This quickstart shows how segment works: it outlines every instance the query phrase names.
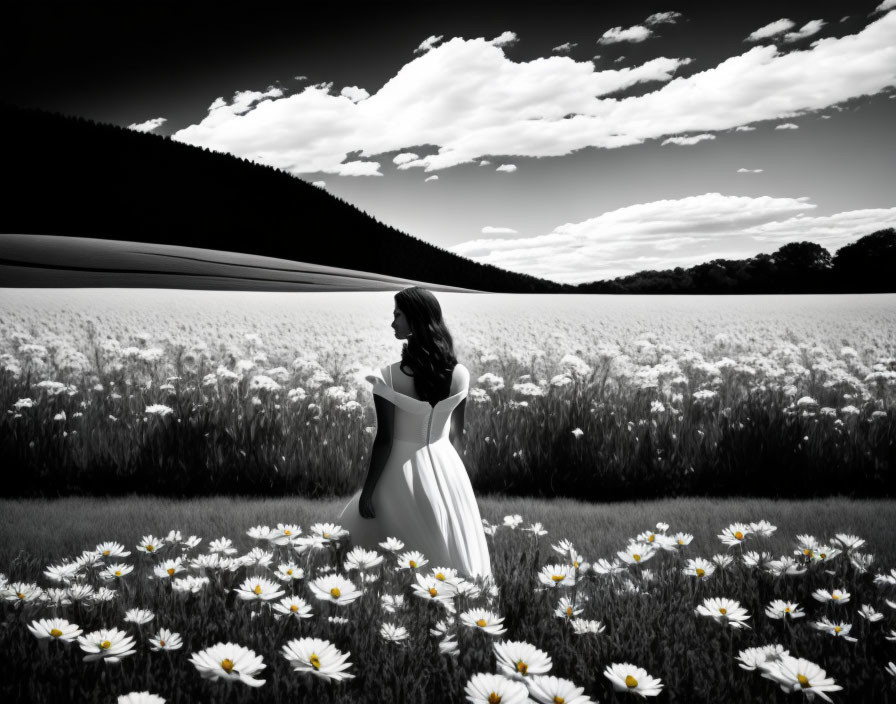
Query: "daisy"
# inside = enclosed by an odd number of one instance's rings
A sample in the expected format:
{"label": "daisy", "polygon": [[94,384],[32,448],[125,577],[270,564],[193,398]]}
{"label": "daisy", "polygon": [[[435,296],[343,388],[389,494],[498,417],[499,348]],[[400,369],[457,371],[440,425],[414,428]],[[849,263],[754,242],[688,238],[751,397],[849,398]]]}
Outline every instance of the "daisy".
{"label": "daisy", "polygon": [[501,641],[493,645],[496,658],[496,664],[505,676],[525,682],[528,675],[546,674],[550,669],[552,664],[551,658],[545,652],[526,642],[518,641]]}
{"label": "daisy", "polygon": [[543,567],[538,575],[539,582],[549,588],[566,587],[575,585],[575,569],[573,566],[564,564],[554,564]]}
{"label": "daisy", "polygon": [[88,601],[94,597],[95,591],[92,585],[88,584],[76,584],[68,588],[67,593],[72,601],[79,602]]}
{"label": "daisy", "polygon": [[92,594],[93,601],[96,603],[108,602],[112,600],[118,595],[118,591],[109,589],[106,587],[101,587]]}
{"label": "daisy", "polygon": [[618,551],[617,554],[622,561],[628,564],[638,565],[648,560],[654,556],[655,552],[655,548],[646,543],[630,543],[627,547],[625,551]]}
{"label": "daisy", "polygon": [[363,595],[352,582],[337,575],[327,575],[319,577],[309,584],[309,587],[316,598],[332,602],[341,606],[351,603]]}
{"label": "daisy", "polygon": [[264,684],[265,680],[256,679],[252,677],[266,667],[263,663],[263,658],[255,652],[237,644],[230,642],[224,643],[220,642],[212,646],[191,655],[190,660],[204,679],[221,679],[229,681],[240,681],[249,686],[258,687]]}
{"label": "daisy", "polygon": [[177,633],[165,628],[160,628],[157,633],[148,639],[151,650],[156,652],[164,650],[168,651],[181,649],[183,645],[182,637]]}
{"label": "daisy", "polygon": [[131,609],[126,612],[124,617],[124,621],[133,623],[137,625],[142,625],[148,623],[154,619],[154,614],[149,610],[134,608],[136,609]]}
{"label": "daisy", "polygon": [[735,659],[740,661],[739,666],[743,669],[749,671],[753,671],[764,666],[765,664],[779,660],[785,654],[790,653],[777,643],[772,645],[757,647],[751,647],[740,651],[738,656]]}
{"label": "daisy", "polygon": [[293,667],[296,672],[311,674],[326,680],[341,680],[354,678],[353,674],[346,672],[352,665],[348,660],[350,652],[342,653],[326,639],[310,638],[293,639],[282,648],[282,655]]}
{"label": "daisy", "polygon": [[514,529],[523,521],[522,517],[518,513],[513,515],[509,515],[504,517],[503,521],[504,521],[503,525],[512,529]]}
{"label": "daisy", "polygon": [[531,523],[530,526],[522,529],[523,531],[532,532],[534,537],[539,537],[547,534],[547,532],[543,527],[542,523],[538,522],[534,523]]}
{"label": "daisy", "polygon": [[122,558],[131,555],[130,551],[125,550],[123,545],[116,542],[104,542],[96,546],[96,552],[99,557],[109,557]]}
{"label": "daisy", "polygon": [[575,686],[571,681],[553,676],[547,675],[535,675],[527,679],[530,697],[541,704],[592,704],[592,700],[584,694],[584,688]]}
{"label": "daisy", "polygon": [[825,545],[817,547],[810,558],[814,561],[821,562],[825,562],[829,561],[841,553],[841,550]]}
{"label": "daisy", "polygon": [[[84,550],[80,556],[75,559],[75,561],[79,567],[83,568],[99,566],[102,566],[103,557],[95,551]],[[125,552],[126,556],[130,554],[130,552]]]}
{"label": "daisy", "polygon": [[770,618],[775,619],[783,619],[787,618],[792,619],[803,617],[806,615],[804,611],[802,611],[797,603],[780,600],[773,600],[765,610],[766,615]]}
{"label": "daisy", "polygon": [[747,551],[742,556],[744,565],[751,568],[767,569],[769,562],[773,560],[772,554],[767,552]]}
{"label": "daisy", "polygon": [[857,572],[862,573],[866,572],[871,566],[874,560],[874,556],[871,554],[864,554],[856,552],[849,553],[850,564],[855,568]]}
{"label": "daisy", "polygon": [[142,536],[141,542],[135,547],[140,551],[149,554],[154,554],[164,547],[164,543],[160,538],[156,538],[151,535]]}
{"label": "daisy", "polygon": [[524,684],[507,678],[501,675],[486,673],[477,673],[472,676],[465,687],[466,700],[471,704],[516,704],[522,704],[529,701],[528,697],[529,691]]}
{"label": "daisy", "polygon": [[613,575],[625,571],[626,567],[615,557],[612,563],[603,558],[599,558],[597,561],[591,564],[591,571],[596,574],[606,574]]}
{"label": "daisy", "polygon": [[271,535],[269,539],[270,543],[276,545],[285,545],[290,543],[301,534],[301,530],[299,526],[295,524],[286,524],[278,523],[277,528],[271,531]]}
{"label": "daisy", "polygon": [[[451,578],[451,583],[455,591],[455,595],[459,597],[464,597],[470,599],[476,599],[480,597],[482,593],[482,589],[476,584],[459,577]],[[499,593],[496,586],[489,587],[488,598],[496,598]]]}
{"label": "daisy", "polygon": [[440,581],[455,584],[466,581],[458,577],[457,569],[446,567],[433,567],[431,570],[431,577]]}
{"label": "daisy", "polygon": [[184,543],[184,549],[192,549],[198,546],[202,542],[202,538],[198,537],[194,535],[190,535]]}
{"label": "daisy", "polygon": [[172,582],[172,589],[177,592],[182,593],[191,593],[196,594],[210,584],[209,578],[204,576],[188,576],[184,578],[175,578]]}
{"label": "daisy", "polygon": [[866,544],[866,541],[858,536],[849,534],[837,533],[832,541],[834,543],[838,545],[842,548],[850,552]]}
{"label": "daisy", "polygon": [[577,619],[570,621],[573,627],[575,635],[598,634],[602,633],[605,629],[605,627],[600,621],[585,619]]}
{"label": "daisy", "polygon": [[490,635],[501,635],[507,631],[503,626],[504,619],[492,611],[481,609],[473,609],[465,612],[460,615],[460,619],[466,626],[479,629]]}
{"label": "daisy", "polygon": [[44,592],[43,597],[50,608],[61,607],[71,605],[72,602],[67,589],[59,588],[50,588]]}
{"label": "daisy", "polygon": [[60,618],[54,618],[50,619],[43,619],[32,621],[27,627],[37,639],[51,638],[59,641],[68,642],[72,642],[82,633],[82,629],[77,625]]}
{"label": "daisy", "polygon": [[630,692],[645,697],[658,695],[663,686],[660,680],[649,676],[644,669],[628,663],[613,663],[605,668],[604,674],[610,681],[615,691],[622,692]]}
{"label": "daisy", "polygon": [[673,536],[676,546],[680,548],[685,547],[691,543],[693,539],[693,535],[688,533],[680,532]]}
{"label": "daisy", "polygon": [[453,613],[456,610],[452,601],[455,593],[454,586],[431,577],[424,577],[416,573],[416,583],[411,585],[415,596],[437,603]]}
{"label": "daisy", "polygon": [[889,635],[885,636],[885,639],[892,642],[896,642],[896,630],[891,629],[889,633]]}
{"label": "daisy", "polygon": [[816,590],[812,593],[812,597],[818,601],[824,603],[829,603],[844,604],[850,601],[850,593],[844,590],[836,589],[829,591],[821,588]]}
{"label": "daisy", "polygon": [[398,565],[399,569],[413,569],[415,570],[429,563],[423,554],[418,551],[407,551],[398,556]]}
{"label": "daisy", "polygon": [[311,618],[312,612],[311,606],[302,598],[295,596],[281,598],[279,602],[273,605],[273,610],[277,613],[291,617],[304,619]]}
{"label": "daisy", "polygon": [[112,563],[99,573],[100,578],[109,581],[120,579],[134,571],[133,566],[125,563]]}
{"label": "daisy", "polygon": [[842,687],[835,684],[833,678],[827,678],[824,670],[807,660],[784,655],[779,662],[771,663],[763,669],[762,676],[775,682],[780,685],[782,690],[786,692],[804,692],[810,701],[816,693],[825,701],[832,702],[825,692],[840,691]]}
{"label": "daisy", "polygon": [[706,580],[712,576],[716,568],[713,563],[703,558],[699,558],[688,559],[686,567],[682,569],[682,573],[686,575],[693,576],[700,580]]}
{"label": "daisy", "polygon": [[139,692],[135,691],[125,695],[119,695],[117,699],[117,704],[165,704],[166,700],[160,696],[151,693],[147,691]]}
{"label": "daisy", "polygon": [[[3,589],[3,596],[4,600],[14,602],[16,606],[25,603],[40,601],[43,590],[35,583],[14,582],[9,584]],[[92,587],[89,588],[92,593]]]}
{"label": "daisy", "polygon": [[328,616],[328,622],[338,625],[346,625],[349,623],[349,619],[343,617],[337,616]]}
{"label": "daisy", "polygon": [[211,541],[208,548],[211,553],[225,555],[231,555],[236,553],[237,549],[233,547],[232,541],[225,537],[223,537],[216,540]]}
{"label": "daisy", "polygon": [[246,530],[246,532],[249,537],[256,540],[270,540],[275,532],[269,526],[259,525]]}
{"label": "daisy", "polygon": [[385,550],[394,553],[396,553],[404,549],[404,543],[400,540],[394,537],[390,537],[384,541],[379,543],[379,546]]}
{"label": "daisy", "polygon": [[896,585],[896,568],[890,570],[890,574],[877,574],[874,578],[874,583],[881,587],[888,585]]}
{"label": "daisy", "polygon": [[712,560],[718,567],[723,569],[728,567],[733,563],[734,559],[732,556],[728,555],[721,554],[717,554],[713,556]]}
{"label": "daisy", "polygon": [[249,577],[244,580],[239,588],[235,590],[240,599],[244,600],[261,601],[268,601],[282,596],[285,592],[276,582],[260,577]]}
{"label": "daisy", "polygon": [[558,605],[554,612],[555,615],[561,618],[572,619],[583,612],[583,608],[576,608],[571,600],[566,597],[561,597],[559,600]]}
{"label": "daisy", "polygon": [[777,527],[764,520],[757,522],[751,522],[749,525],[750,532],[760,537],[766,538],[771,537],[773,533],[777,530]]}
{"label": "daisy", "polygon": [[863,604],[859,610],[859,615],[866,619],[869,623],[878,621],[883,619],[884,615],[874,609],[871,605]]}
{"label": "daisy", "polygon": [[848,635],[851,629],[851,625],[844,622],[833,622],[826,618],[822,619],[813,623],[813,627],[820,631],[825,632],[834,637],[838,637],[851,642],[856,642],[857,639]]}
{"label": "daisy", "polygon": [[430,635],[437,638],[441,638],[447,635],[451,625],[448,621],[444,619],[440,619],[430,630]]}
{"label": "daisy", "polygon": [[352,549],[346,556],[344,568],[347,571],[355,569],[362,570],[367,570],[381,564],[384,558],[375,551],[367,550],[359,546]]}
{"label": "daisy", "polygon": [[85,663],[97,660],[103,660],[108,663],[117,663],[124,657],[132,655],[136,652],[134,645],[134,638],[115,628],[103,629],[78,637],[78,641],[82,650],[88,653],[84,658]]}
{"label": "daisy", "polygon": [[251,550],[245,555],[239,558],[243,565],[248,566],[270,567],[273,559],[273,553],[265,551],[257,547]]}
{"label": "daisy", "polygon": [[439,649],[440,653],[445,654],[455,655],[459,654],[459,647],[456,641],[453,637],[446,637],[439,642]]}
{"label": "daisy", "polygon": [[786,576],[799,576],[805,574],[806,568],[798,565],[792,557],[783,556],[779,559],[769,561],[766,566],[766,570],[771,574],[777,577]]}
{"label": "daisy", "polygon": [[391,613],[395,613],[396,611],[404,606],[404,596],[402,595],[383,594],[381,597],[381,601],[383,609]]}
{"label": "daisy", "polygon": [[409,636],[407,629],[402,626],[398,626],[392,623],[384,622],[380,629],[380,635],[384,640],[392,642],[400,642],[406,640]]}
{"label": "daisy", "polygon": [[178,530],[172,529],[169,533],[164,540],[168,543],[178,544],[182,542],[183,538],[181,532]]}
{"label": "daisy", "polygon": [[303,569],[291,561],[287,563],[282,563],[278,565],[277,570],[273,575],[279,580],[287,582],[290,581],[303,579],[305,574]]}
{"label": "daisy", "polygon": [[738,601],[725,598],[706,598],[702,605],[698,605],[695,611],[696,614],[710,617],[724,625],[729,625],[733,628],[749,628],[749,626],[743,622],[750,617],[747,611],[741,607]]}
{"label": "daisy", "polygon": [[161,564],[154,567],[154,575],[159,578],[170,578],[177,574],[186,570],[186,568],[182,563],[179,557],[173,560],[171,559],[166,560]]}
{"label": "daisy", "polygon": [[349,536],[349,532],[340,526],[332,523],[316,523],[310,527],[309,532],[319,536],[328,541],[335,541]]}
{"label": "daisy", "polygon": [[77,574],[80,569],[79,563],[71,562],[63,562],[62,564],[49,566],[44,572],[45,576],[55,582],[65,584],[70,584],[72,580]]}
{"label": "daisy", "polygon": [[750,526],[742,523],[733,523],[728,527],[723,529],[722,533],[717,536],[725,545],[729,546],[742,545],[746,538],[751,532]]}

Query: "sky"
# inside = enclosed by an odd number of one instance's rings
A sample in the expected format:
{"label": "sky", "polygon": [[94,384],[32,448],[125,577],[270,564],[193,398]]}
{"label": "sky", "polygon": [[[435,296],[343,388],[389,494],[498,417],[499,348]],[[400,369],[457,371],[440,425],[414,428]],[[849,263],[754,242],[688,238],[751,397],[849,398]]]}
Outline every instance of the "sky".
{"label": "sky", "polygon": [[154,4],[135,16],[119,3],[62,4],[24,3],[9,12],[0,46],[4,99],[153,133],[276,166],[361,208],[385,224],[473,260],[572,285],[646,270],[686,267],[717,258],[742,259],[797,241],[814,241],[832,251],[880,228],[896,226],[896,0],[726,3],[682,2],[558,2],[530,4],[382,3],[354,10],[332,3]]}

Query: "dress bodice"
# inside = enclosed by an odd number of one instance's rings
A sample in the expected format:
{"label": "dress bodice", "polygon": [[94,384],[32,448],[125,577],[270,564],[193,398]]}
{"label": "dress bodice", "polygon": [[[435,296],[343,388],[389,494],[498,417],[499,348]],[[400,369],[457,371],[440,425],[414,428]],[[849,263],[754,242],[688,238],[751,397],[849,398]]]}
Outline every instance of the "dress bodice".
{"label": "dress bodice", "polygon": [[411,397],[397,391],[385,380],[392,377],[388,368],[379,369],[376,374],[367,375],[365,379],[373,385],[372,392],[391,402],[395,407],[393,442],[398,441],[410,443],[420,447],[448,438],[450,429],[450,419],[453,411],[468,394],[469,384],[469,373],[463,365],[459,365],[463,374],[461,387],[459,391],[438,402],[433,407],[429,402]]}

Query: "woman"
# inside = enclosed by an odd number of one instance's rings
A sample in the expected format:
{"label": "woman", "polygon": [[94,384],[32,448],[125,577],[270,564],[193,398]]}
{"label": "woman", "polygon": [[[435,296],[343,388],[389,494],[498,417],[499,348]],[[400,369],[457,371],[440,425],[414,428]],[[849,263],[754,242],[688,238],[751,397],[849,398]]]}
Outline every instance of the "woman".
{"label": "woman", "polygon": [[364,487],[355,494],[339,516],[340,525],[349,530],[352,544],[374,549],[389,536],[403,541],[407,550],[420,550],[432,566],[455,568],[467,578],[492,576],[489,554],[478,506],[462,460],[464,413],[470,373],[454,356],[452,338],[442,318],[441,307],[432,293],[420,287],[411,287],[396,293],[392,327],[396,338],[405,340],[400,360],[365,377],[372,385],[378,426]]}

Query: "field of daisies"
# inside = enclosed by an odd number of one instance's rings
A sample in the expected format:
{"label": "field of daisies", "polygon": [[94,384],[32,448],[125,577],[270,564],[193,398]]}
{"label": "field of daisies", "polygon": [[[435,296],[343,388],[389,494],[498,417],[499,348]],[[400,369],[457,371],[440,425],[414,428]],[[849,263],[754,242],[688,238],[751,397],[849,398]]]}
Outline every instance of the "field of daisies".
{"label": "field of daisies", "polygon": [[[896,296],[531,296],[440,294],[459,359],[473,374],[466,411],[464,459],[477,493],[580,497],[601,501],[679,495],[872,496],[896,494],[896,336]],[[392,292],[279,294],[140,290],[8,290],[0,300],[0,449],[5,462],[4,492],[17,496],[126,493],[339,496],[355,491],[366,473],[375,421],[367,373],[399,358],[400,345],[391,332]]]}
{"label": "field of daisies", "polygon": [[[0,656],[3,662],[0,696],[4,702],[371,702],[572,703],[641,701],[704,703],[828,701],[850,703],[892,701],[896,694],[895,570],[875,565],[874,546],[856,534],[782,536],[767,519],[720,526],[709,551],[695,552],[693,535],[661,521],[619,542],[617,550],[596,555],[575,540],[549,534],[543,524],[512,513],[496,523],[483,520],[494,567],[493,576],[467,579],[392,537],[373,551],[351,546],[349,534],[334,523],[257,525],[230,536],[144,535],[136,544],[104,541],[48,564],[20,556],[0,579]],[[789,545],[783,554],[768,551],[771,545]]]}

